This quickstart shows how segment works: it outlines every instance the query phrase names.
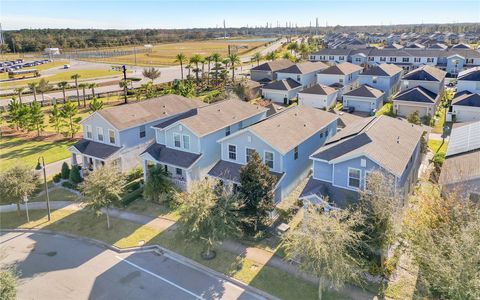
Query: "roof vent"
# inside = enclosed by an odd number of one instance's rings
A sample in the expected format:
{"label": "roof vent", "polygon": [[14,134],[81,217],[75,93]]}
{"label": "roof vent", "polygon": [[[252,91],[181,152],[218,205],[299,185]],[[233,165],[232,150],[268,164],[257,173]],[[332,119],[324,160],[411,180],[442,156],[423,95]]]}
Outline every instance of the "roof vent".
{"label": "roof vent", "polygon": [[219,109],[216,111],[220,112],[222,110]]}
{"label": "roof vent", "polygon": [[400,142],[400,138],[401,137],[397,136],[397,144],[401,143]]}
{"label": "roof vent", "polygon": [[306,123],[305,125],[304,123],[304,127],[307,127]]}

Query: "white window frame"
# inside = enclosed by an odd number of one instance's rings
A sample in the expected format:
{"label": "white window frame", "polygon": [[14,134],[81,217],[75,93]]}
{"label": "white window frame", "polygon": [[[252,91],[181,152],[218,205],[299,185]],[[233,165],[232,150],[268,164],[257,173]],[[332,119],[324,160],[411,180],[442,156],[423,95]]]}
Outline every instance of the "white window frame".
{"label": "white window frame", "polygon": [[245,150],[245,163],[248,163],[249,160],[248,159],[249,155],[248,157],[248,150],[257,151],[253,148],[246,147]]}
{"label": "white window frame", "polygon": [[[236,161],[237,159],[237,146],[233,144],[227,144],[227,156],[228,160],[232,161]],[[231,158],[230,155],[231,151],[230,150],[230,146],[234,147],[235,151],[234,152],[233,151],[235,158]]]}
{"label": "white window frame", "polygon": [[92,127],[93,126],[89,125],[84,126],[86,127],[86,138],[89,139],[93,139],[93,132]]}
{"label": "white window frame", "polygon": [[[187,149],[185,150],[190,150],[190,144],[191,146],[190,140],[190,136],[186,134],[183,134],[182,137],[181,142],[182,148]],[[185,142],[185,138],[187,138],[188,142],[187,141],[188,147],[187,147]]]}
{"label": "white window frame", "polygon": [[231,126],[227,126],[225,129],[225,136],[229,136],[231,133]]}
{"label": "white window frame", "polygon": [[[173,133],[173,146],[176,148],[181,148],[182,144],[181,139],[181,135],[178,133]],[[177,146],[175,142],[177,140],[174,138],[178,137],[179,145]]]}
{"label": "white window frame", "polygon": [[[146,136],[146,125],[140,125],[139,128],[139,138],[145,138]],[[142,135],[143,132],[143,137]]]}
{"label": "white window frame", "polygon": [[[347,185],[349,188],[356,189],[360,189],[362,185],[362,173],[361,169],[348,167],[347,178]],[[350,185],[350,170],[359,171],[359,175],[358,182],[359,180],[359,185],[358,187]]]}
{"label": "white window frame", "polygon": [[[271,169],[274,169],[275,153],[271,151],[264,150],[264,154],[263,159],[264,164]],[[267,153],[271,153],[272,155],[272,167],[268,166],[267,163],[266,157]]]}
{"label": "white window frame", "polygon": [[[104,139],[104,131],[102,127],[97,127],[97,139],[98,141],[102,141],[103,143]],[[101,136],[101,140],[100,137],[100,135]],[[101,131],[101,135],[100,134]]]}
{"label": "white window frame", "polygon": [[[116,144],[116,138],[115,131],[111,129],[108,130],[109,136],[109,142],[112,144]],[[112,137],[111,133],[113,133],[113,143],[112,141]]]}

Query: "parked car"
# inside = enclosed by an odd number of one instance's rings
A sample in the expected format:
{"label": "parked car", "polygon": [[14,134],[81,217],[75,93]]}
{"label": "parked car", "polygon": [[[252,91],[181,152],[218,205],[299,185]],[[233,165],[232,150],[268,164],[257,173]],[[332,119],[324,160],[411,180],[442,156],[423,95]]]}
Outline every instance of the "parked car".
{"label": "parked car", "polygon": [[355,109],[354,107],[353,107],[346,106],[342,107],[341,111],[345,112],[352,113],[356,110]]}
{"label": "parked car", "polygon": [[69,64],[65,64],[63,68],[65,69],[69,69],[70,67],[70,65]]}

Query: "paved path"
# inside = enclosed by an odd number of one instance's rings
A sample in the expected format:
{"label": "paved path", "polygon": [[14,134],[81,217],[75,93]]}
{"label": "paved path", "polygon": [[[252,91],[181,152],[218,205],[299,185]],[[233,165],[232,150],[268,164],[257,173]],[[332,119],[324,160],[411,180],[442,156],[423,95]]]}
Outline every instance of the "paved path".
{"label": "paved path", "polygon": [[199,268],[185,260],[180,259],[167,253],[139,251],[120,253],[104,247],[91,240],[66,236],[59,234],[55,235],[37,232],[9,232],[0,235],[0,244],[2,248],[2,255],[0,259],[0,266],[15,265],[20,272],[18,288],[18,299],[209,299],[266,299],[244,285],[240,286],[233,281],[217,276],[205,268]]}
{"label": "paved path", "polygon": [[[316,278],[300,272],[296,266],[288,262],[268,251],[253,247],[248,247],[235,241],[228,240],[219,245],[222,249],[235,254],[246,258],[254,262],[259,264],[271,266],[296,276],[300,277],[305,280],[315,284],[319,281]],[[143,224],[158,230],[162,231],[175,228],[175,222],[167,219],[151,217],[121,210],[112,207],[109,211],[111,217],[122,219],[139,224]],[[371,293],[354,286],[348,285],[343,288],[341,292],[353,299],[373,299],[375,296]],[[79,210],[83,209],[82,204],[68,201],[52,201],[50,204],[52,210],[56,209]],[[45,202],[31,202],[28,209],[45,209]],[[1,205],[0,212],[9,212],[16,211],[16,205]],[[21,205],[21,210],[25,209],[24,205]]]}

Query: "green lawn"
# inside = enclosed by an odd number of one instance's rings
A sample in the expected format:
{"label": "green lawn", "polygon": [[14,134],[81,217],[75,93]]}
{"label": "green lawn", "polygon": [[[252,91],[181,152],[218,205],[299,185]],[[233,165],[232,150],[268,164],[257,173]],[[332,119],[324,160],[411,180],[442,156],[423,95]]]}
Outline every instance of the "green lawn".
{"label": "green lawn", "polygon": [[155,217],[159,217],[175,221],[179,220],[179,209],[171,209],[163,205],[159,204],[146,200],[143,198],[139,198],[130,204],[124,209],[127,211],[148,216]]}
{"label": "green lawn", "polygon": [[434,153],[438,152],[437,151],[441,153],[446,153],[448,144],[446,141],[442,146],[442,141],[440,140],[429,140],[428,142],[428,146],[430,150]]}
{"label": "green lawn", "polygon": [[[112,230],[107,230],[104,216],[97,217],[92,211],[80,211],[76,212],[64,210],[56,210],[52,212],[52,223],[46,223],[45,211],[41,210],[30,211],[30,218],[32,222],[25,224],[25,215],[18,217],[16,212],[6,213],[1,213],[2,228],[39,228],[85,236],[106,242],[122,248],[136,246],[144,242],[148,244],[158,244],[218,271],[233,277],[245,283],[265,291],[282,299],[317,299],[317,286],[305,282],[287,273],[271,267],[257,264],[252,261],[241,256],[217,249],[217,258],[205,262],[200,256],[201,247],[197,244],[185,240],[182,236],[171,231],[161,232],[146,225],[142,226],[131,222],[111,218]],[[336,293],[330,292],[325,295],[325,299],[344,299]]]}
{"label": "green lawn", "polygon": [[393,104],[389,102],[385,104],[376,112],[376,114],[374,115],[379,116],[384,115],[388,115],[391,109],[392,105]]}
{"label": "green lawn", "polygon": [[439,133],[439,134],[443,133],[443,128],[445,120],[445,115],[446,109],[442,107],[440,107],[437,112],[439,117],[435,116],[436,120],[435,125],[432,129],[432,132],[435,133]]}
{"label": "green lawn", "polygon": [[70,155],[67,149],[74,141],[69,140],[55,141],[45,141],[33,139],[31,140],[25,140],[24,138],[14,137],[7,137],[9,136],[0,138],[0,170],[4,170],[14,165],[19,163],[35,167],[37,160],[40,155],[44,156],[46,164],[61,160],[69,157]]}
{"label": "green lawn", "polygon": [[[52,201],[74,201],[78,200],[78,196],[70,191],[63,188],[57,188],[50,190],[51,189],[49,186],[49,200]],[[29,201],[40,202],[46,201],[46,194],[42,193],[44,194],[38,196],[32,197],[33,198]],[[41,190],[44,191],[43,186],[42,184]]]}

